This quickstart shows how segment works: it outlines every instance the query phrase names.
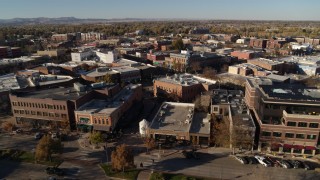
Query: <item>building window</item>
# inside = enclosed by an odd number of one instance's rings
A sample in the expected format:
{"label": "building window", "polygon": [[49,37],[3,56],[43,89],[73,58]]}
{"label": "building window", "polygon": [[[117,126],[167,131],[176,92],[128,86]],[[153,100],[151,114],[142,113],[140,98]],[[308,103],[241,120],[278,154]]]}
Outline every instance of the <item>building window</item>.
{"label": "building window", "polygon": [[48,113],[47,112],[43,112],[43,116],[48,116]]}
{"label": "building window", "polygon": [[37,111],[37,116],[42,116],[42,113],[39,111]]}
{"label": "building window", "polygon": [[36,115],[36,112],[35,111],[31,111],[31,113],[32,115]]}
{"label": "building window", "polygon": [[30,114],[29,110],[25,110],[25,114]]}
{"label": "building window", "polygon": [[94,118],[94,123],[97,124],[97,120],[98,119]]}
{"label": "building window", "polygon": [[305,139],[305,135],[303,134],[296,134],[296,138],[303,139]]}
{"label": "building window", "polygon": [[298,125],[298,127],[307,127],[307,123],[305,122],[299,122]]}
{"label": "building window", "polygon": [[296,126],[296,122],[294,122],[288,121],[287,124],[287,126]]}
{"label": "building window", "polygon": [[24,114],[24,110],[20,110],[20,114]]}
{"label": "building window", "polygon": [[316,139],[316,135],[307,135],[307,139],[310,139],[315,140]]}
{"label": "building window", "polygon": [[285,136],[287,138],[294,138],[294,134],[292,133],[286,133]]}
{"label": "building window", "polygon": [[54,117],[54,113],[49,113],[49,117]]}
{"label": "building window", "polygon": [[63,110],[66,110],[66,108],[67,107],[63,106]]}
{"label": "building window", "polygon": [[61,118],[67,118],[67,115],[65,114],[61,114]]}
{"label": "building window", "polygon": [[213,110],[215,112],[219,111],[218,110],[218,107],[214,107]]}
{"label": "building window", "polygon": [[262,136],[268,136],[266,137],[271,136],[271,132],[262,131]]}
{"label": "building window", "polygon": [[312,128],[318,128],[319,126],[319,124],[317,123],[309,123],[309,127]]}
{"label": "building window", "polygon": [[105,124],[105,119],[102,119],[102,124]]}
{"label": "building window", "polygon": [[53,109],[53,105],[48,105],[48,109]]}
{"label": "building window", "polygon": [[276,137],[281,137],[282,135],[282,133],[278,132],[273,132],[273,136]]}
{"label": "building window", "polygon": [[14,110],[14,113],[19,114],[19,110]]}
{"label": "building window", "polygon": [[98,123],[99,124],[101,124],[101,120],[99,118]]}
{"label": "building window", "polygon": [[55,112],[55,117],[60,117],[60,114],[56,113]]}

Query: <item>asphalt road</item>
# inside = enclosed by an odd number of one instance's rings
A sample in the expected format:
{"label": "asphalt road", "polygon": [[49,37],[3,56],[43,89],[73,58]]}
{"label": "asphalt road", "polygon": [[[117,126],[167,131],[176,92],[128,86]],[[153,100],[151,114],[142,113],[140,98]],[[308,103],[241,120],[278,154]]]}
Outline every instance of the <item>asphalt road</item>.
{"label": "asphalt road", "polygon": [[38,142],[38,140],[35,140],[33,135],[18,134],[14,135],[5,134],[1,133],[0,136],[0,149],[6,149],[4,148],[14,149],[18,149],[26,151],[30,151],[35,148]]}

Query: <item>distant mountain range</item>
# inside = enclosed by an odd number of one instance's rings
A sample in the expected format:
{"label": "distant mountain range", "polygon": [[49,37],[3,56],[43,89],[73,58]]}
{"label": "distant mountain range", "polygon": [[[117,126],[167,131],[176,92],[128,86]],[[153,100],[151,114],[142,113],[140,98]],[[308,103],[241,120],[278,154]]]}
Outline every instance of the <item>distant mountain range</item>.
{"label": "distant mountain range", "polygon": [[99,23],[118,22],[124,22],[143,21],[149,21],[166,20],[164,19],[145,19],[133,18],[113,19],[83,19],[72,17],[67,17],[51,18],[43,17],[40,17],[36,18],[22,18],[4,19],[0,19],[0,25],[26,25],[45,24],[73,24],[92,23]]}

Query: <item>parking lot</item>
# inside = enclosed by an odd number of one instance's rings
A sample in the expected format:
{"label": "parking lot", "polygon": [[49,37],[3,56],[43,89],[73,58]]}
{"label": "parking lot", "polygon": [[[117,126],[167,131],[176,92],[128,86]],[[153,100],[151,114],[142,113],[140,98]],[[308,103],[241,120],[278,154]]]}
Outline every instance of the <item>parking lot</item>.
{"label": "parking lot", "polygon": [[[286,169],[278,167],[265,167],[260,164],[243,164],[238,161],[233,157],[229,156],[230,152],[228,152],[228,149],[212,148],[199,150],[198,149],[197,154],[198,158],[187,158],[183,155],[183,151],[179,150],[175,152],[171,150],[173,153],[167,156],[163,156],[159,159],[155,156],[139,156],[135,158],[136,163],[142,162],[150,168],[153,168],[157,170],[173,173],[180,173],[189,175],[194,176],[200,176],[212,178],[231,179],[282,179],[286,180],[288,179],[292,180],[309,179],[318,179],[320,174],[312,170],[307,171],[301,168],[299,169]],[[152,158],[156,158],[152,166]],[[154,153],[157,154],[158,150],[154,150]],[[171,151],[169,150],[163,150],[166,151]]]}

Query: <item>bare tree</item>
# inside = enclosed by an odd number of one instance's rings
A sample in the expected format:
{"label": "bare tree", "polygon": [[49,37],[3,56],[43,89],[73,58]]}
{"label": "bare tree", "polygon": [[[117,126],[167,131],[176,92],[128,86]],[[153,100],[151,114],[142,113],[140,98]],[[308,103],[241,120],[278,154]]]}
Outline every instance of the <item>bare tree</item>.
{"label": "bare tree", "polygon": [[148,137],[144,139],[144,143],[147,149],[147,152],[151,149],[157,146],[156,145],[156,144],[154,139],[150,137]]}

